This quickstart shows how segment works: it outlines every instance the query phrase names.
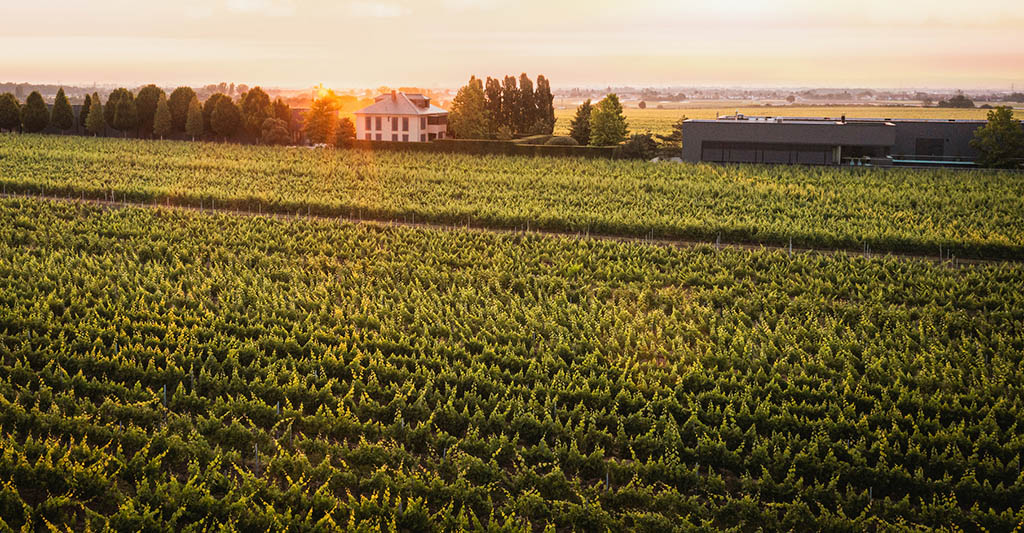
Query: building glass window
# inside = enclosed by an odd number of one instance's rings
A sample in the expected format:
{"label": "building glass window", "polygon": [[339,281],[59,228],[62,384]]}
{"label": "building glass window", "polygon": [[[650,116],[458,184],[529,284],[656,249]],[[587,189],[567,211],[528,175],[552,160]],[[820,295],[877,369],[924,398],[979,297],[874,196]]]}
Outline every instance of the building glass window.
{"label": "building glass window", "polygon": [[367,130],[371,130],[372,128],[371,121],[371,117],[366,117],[365,120],[365,129]]}
{"label": "building glass window", "polygon": [[392,134],[392,139],[391,137],[392,142],[397,142],[398,140],[398,135],[396,134]]}
{"label": "building glass window", "polygon": [[407,134],[403,134],[402,137],[402,142],[408,142],[409,140],[409,135]]}
{"label": "building glass window", "polygon": [[365,140],[370,141],[371,139],[371,135],[370,133],[366,133],[365,136]]}
{"label": "building glass window", "polygon": [[391,122],[391,128],[394,132],[398,130],[398,117],[392,117]]}
{"label": "building glass window", "polygon": [[376,134],[376,139],[377,141],[381,141],[382,139],[382,135],[379,133]]}
{"label": "building glass window", "polygon": [[375,129],[377,130],[381,130],[382,128],[382,121],[381,117],[375,117]]}
{"label": "building glass window", "polygon": [[408,117],[403,117],[402,120],[402,131],[409,131],[409,121]]}
{"label": "building glass window", "polygon": [[427,120],[426,117],[421,117],[420,120],[420,128],[422,129],[426,129],[427,124]]}
{"label": "building glass window", "polygon": [[425,142],[426,138],[425,134],[420,134],[420,142]]}

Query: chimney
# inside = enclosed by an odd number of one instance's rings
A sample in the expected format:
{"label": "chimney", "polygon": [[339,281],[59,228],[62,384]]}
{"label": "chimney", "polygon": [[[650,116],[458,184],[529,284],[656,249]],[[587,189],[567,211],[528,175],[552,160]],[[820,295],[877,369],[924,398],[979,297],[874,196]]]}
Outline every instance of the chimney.
{"label": "chimney", "polygon": [[394,90],[392,90],[391,95],[392,101],[395,102],[397,101],[397,92]]}

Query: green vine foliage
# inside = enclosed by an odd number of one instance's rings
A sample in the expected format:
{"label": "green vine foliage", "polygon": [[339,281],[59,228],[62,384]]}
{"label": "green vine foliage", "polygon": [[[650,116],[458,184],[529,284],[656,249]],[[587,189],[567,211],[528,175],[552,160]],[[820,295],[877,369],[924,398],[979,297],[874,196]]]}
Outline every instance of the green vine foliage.
{"label": "green vine foliage", "polygon": [[217,530],[490,531],[886,530],[945,528],[1010,531],[1024,521],[1022,384],[1024,380],[1024,267],[1014,263],[961,267],[894,259],[668,247],[561,238],[415,229],[140,209],[105,210],[85,205],[8,198],[0,205],[0,529],[195,531]]}
{"label": "green vine foliage", "polygon": [[632,161],[466,155],[359,150],[313,150],[306,148],[32,135],[7,136],[0,143],[0,182],[7,191],[173,204],[292,214],[296,213],[502,228],[526,228],[597,234],[734,242],[859,251],[919,253],[959,257],[1024,259],[1024,175],[992,171],[890,170],[750,165],[733,166],[649,163]]}

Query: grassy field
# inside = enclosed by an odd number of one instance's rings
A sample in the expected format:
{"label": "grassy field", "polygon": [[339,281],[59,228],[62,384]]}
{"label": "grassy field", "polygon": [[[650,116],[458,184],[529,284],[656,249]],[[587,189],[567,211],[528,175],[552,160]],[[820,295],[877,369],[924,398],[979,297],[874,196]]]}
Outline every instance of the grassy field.
{"label": "grassy field", "polygon": [[[674,123],[684,117],[692,119],[713,119],[720,115],[731,115],[737,112],[748,115],[787,116],[819,116],[838,117],[844,115],[851,118],[915,118],[938,119],[986,119],[987,109],[960,109],[915,107],[849,106],[759,106],[729,107],[721,106],[706,108],[665,109],[640,109],[631,107],[624,110],[631,133],[642,133],[669,134]],[[575,114],[575,109],[557,109],[555,133],[559,135],[568,135],[571,121]],[[1016,111],[1017,118],[1024,118],[1024,111]]]}
{"label": "grassy field", "polygon": [[896,259],[675,248],[563,238],[400,228],[131,208],[111,210],[71,203],[0,199],[0,525],[4,530],[241,531],[673,531],[715,530],[880,531],[941,528],[1008,532],[1024,521],[1021,431],[1024,424],[1024,268],[1014,263],[957,268]]}
{"label": "grassy field", "polygon": [[0,180],[3,190],[163,203],[269,211],[505,228],[540,229],[597,234],[782,245],[825,248],[923,253],[985,258],[1024,258],[1024,179],[1023,175],[981,171],[901,170],[881,171],[814,167],[659,164],[632,161],[536,158],[245,146],[210,143],[143,141],[54,136],[0,135]]}

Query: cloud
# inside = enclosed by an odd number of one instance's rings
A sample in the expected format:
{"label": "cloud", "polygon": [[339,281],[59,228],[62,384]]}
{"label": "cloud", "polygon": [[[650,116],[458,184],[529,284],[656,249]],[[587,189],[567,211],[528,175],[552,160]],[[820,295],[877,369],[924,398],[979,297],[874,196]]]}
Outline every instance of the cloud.
{"label": "cloud", "polygon": [[295,7],[291,0],[227,0],[226,4],[227,10],[235,12],[278,17],[289,16],[295,14]]}
{"label": "cloud", "polygon": [[401,5],[393,3],[388,3],[364,1],[355,1],[349,4],[349,13],[354,16],[358,17],[375,18],[395,18],[404,16],[411,13],[411,9]]}

